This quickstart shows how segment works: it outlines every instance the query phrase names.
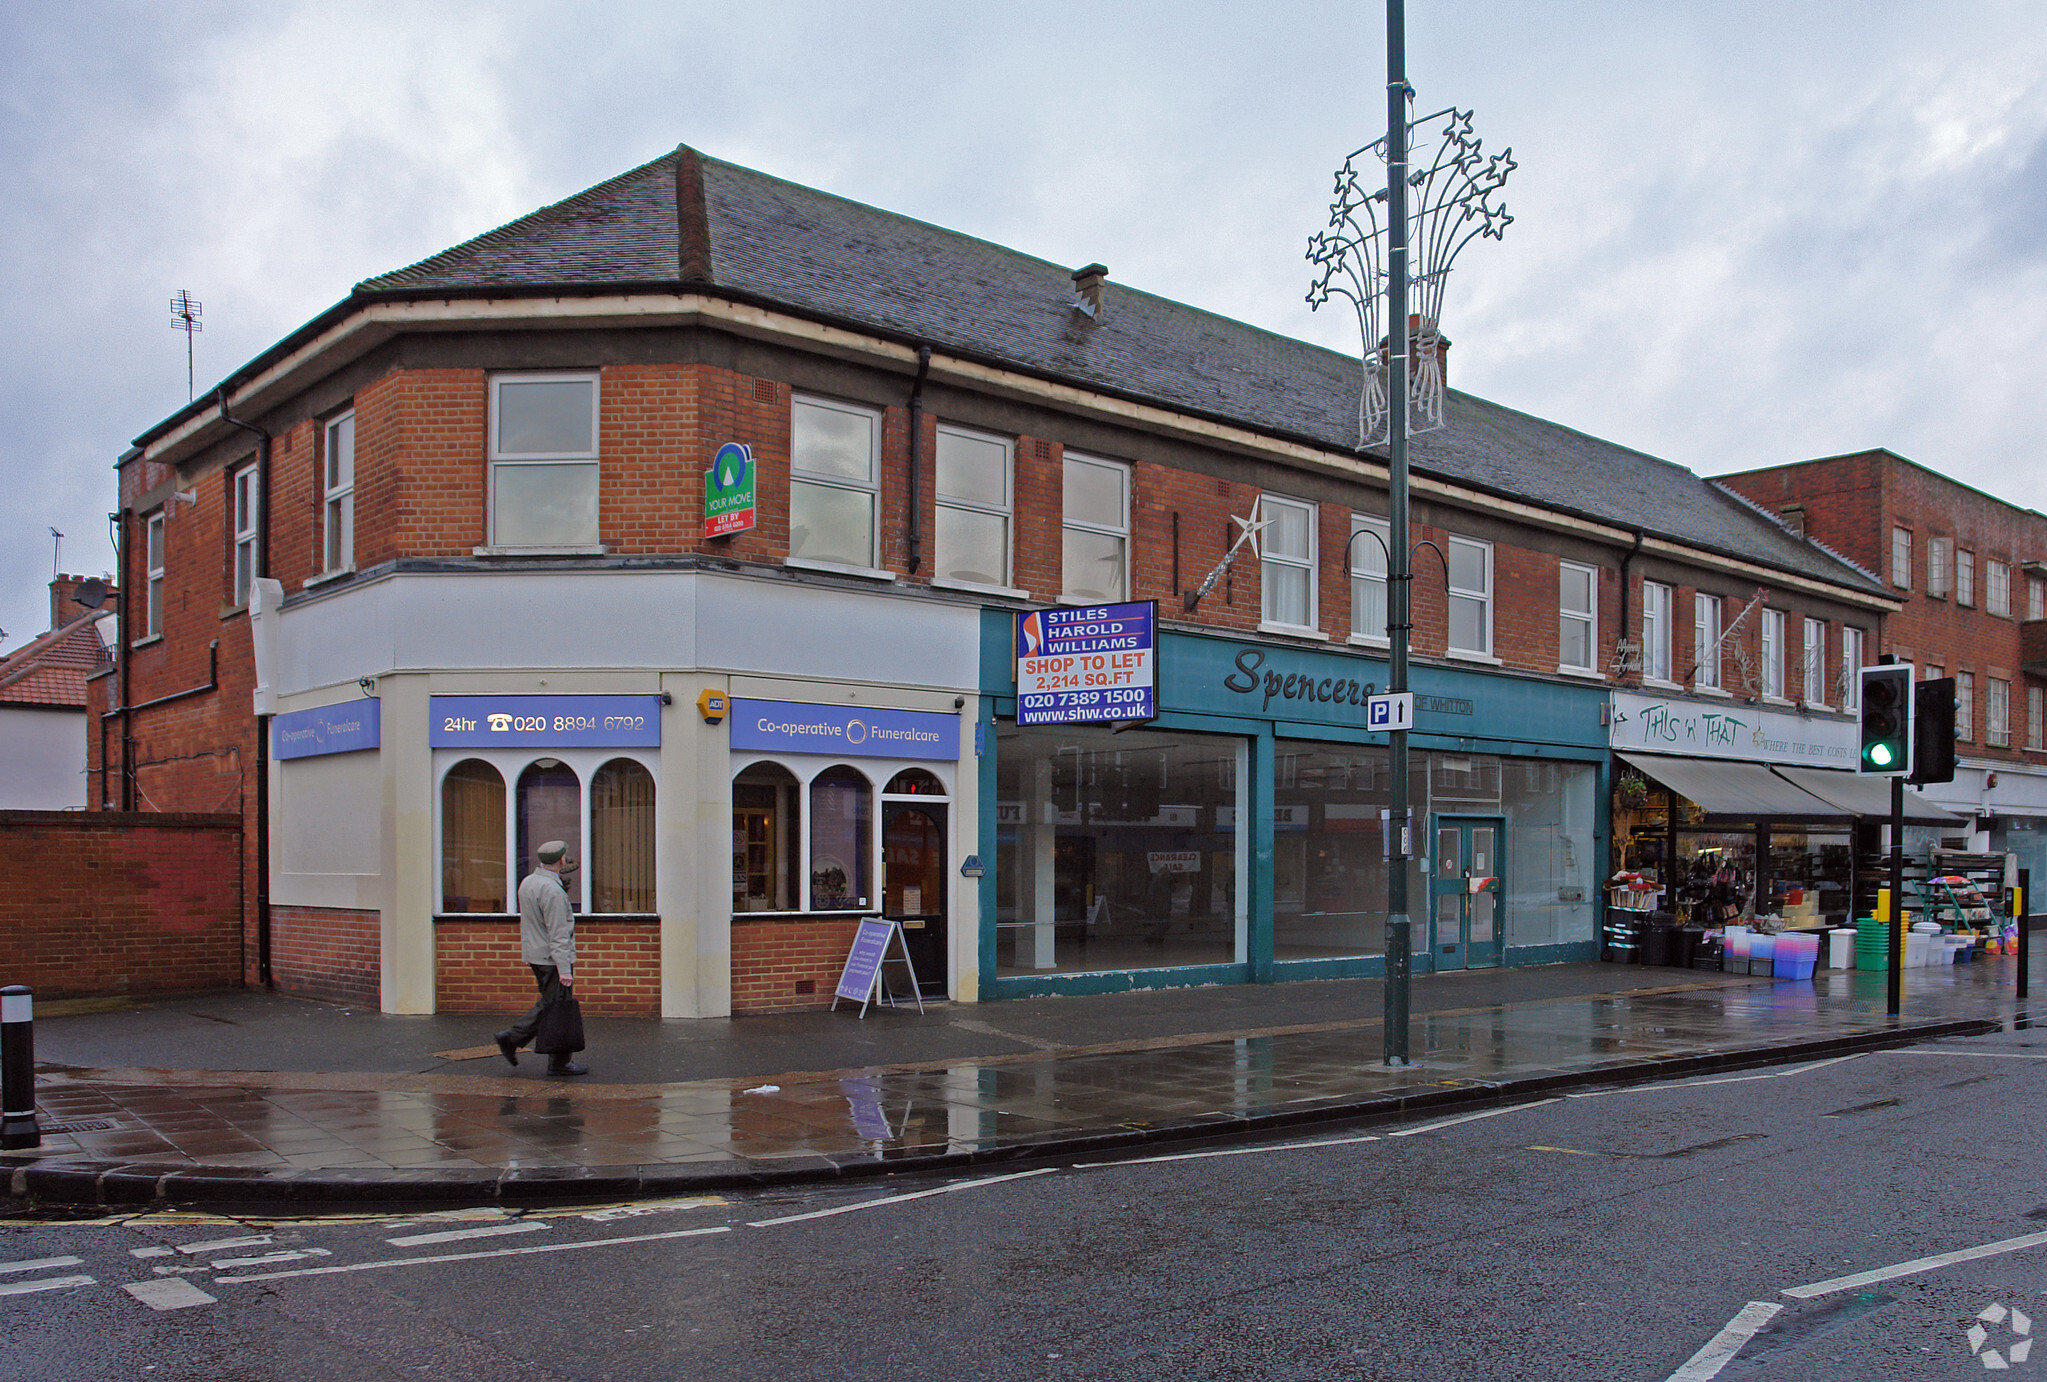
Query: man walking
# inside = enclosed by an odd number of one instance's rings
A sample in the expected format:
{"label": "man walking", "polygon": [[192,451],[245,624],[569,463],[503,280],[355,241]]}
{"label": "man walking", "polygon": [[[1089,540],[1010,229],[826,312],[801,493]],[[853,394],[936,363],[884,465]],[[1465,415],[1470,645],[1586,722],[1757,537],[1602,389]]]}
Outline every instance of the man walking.
{"label": "man walking", "polygon": [[[522,955],[533,971],[540,995],[538,1001],[515,1025],[495,1035],[495,1041],[507,1061],[516,1067],[519,1048],[534,1040],[544,1006],[569,992],[574,982],[574,920],[560,875],[573,867],[564,841],[552,840],[541,845],[536,855],[539,866],[520,883],[517,894],[521,923]],[[587,1066],[572,1061],[567,1053],[549,1055],[549,1076],[579,1076],[587,1073]]]}

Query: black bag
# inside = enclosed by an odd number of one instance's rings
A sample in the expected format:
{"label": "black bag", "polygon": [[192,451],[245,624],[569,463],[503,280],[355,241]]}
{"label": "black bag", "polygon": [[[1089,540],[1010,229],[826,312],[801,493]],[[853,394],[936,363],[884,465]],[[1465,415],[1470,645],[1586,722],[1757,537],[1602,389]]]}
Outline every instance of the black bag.
{"label": "black bag", "polygon": [[585,1050],[583,1022],[579,1002],[573,995],[566,992],[543,1005],[532,1050],[539,1054],[564,1056]]}

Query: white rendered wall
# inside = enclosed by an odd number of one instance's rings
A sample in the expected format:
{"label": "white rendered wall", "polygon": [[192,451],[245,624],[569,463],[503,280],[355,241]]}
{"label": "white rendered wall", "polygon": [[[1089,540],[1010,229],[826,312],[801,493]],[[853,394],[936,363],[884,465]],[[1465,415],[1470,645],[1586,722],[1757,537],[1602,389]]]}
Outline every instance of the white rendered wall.
{"label": "white rendered wall", "polygon": [[86,804],[87,717],[83,709],[76,710],[0,703],[0,809],[33,810],[82,810]]}

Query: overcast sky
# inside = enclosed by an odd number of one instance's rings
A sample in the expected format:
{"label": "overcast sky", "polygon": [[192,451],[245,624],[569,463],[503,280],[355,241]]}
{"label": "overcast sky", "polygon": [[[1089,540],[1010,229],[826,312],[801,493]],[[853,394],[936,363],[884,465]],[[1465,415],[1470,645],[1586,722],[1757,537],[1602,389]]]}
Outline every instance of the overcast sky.
{"label": "overcast sky", "polygon": [[[185,339],[171,327],[169,296],[182,287],[205,303],[196,364],[200,391],[369,276],[416,260],[687,142],[710,154],[1073,265],[1102,260],[1120,282],[1354,352],[1354,326],[1306,307],[1305,239],[1325,222],[1333,168],[1384,129],[1382,4],[995,4],[372,4],[0,4],[0,174],[0,361],[0,624],[10,649],[46,627],[52,526],[63,531],[66,570],[108,570],[114,460],[133,437],[186,401]],[[1710,473],[1882,445],[2018,503],[2047,508],[2037,440],[2047,423],[2047,8],[2017,0],[1757,4],[1722,1],[1409,0],[1410,74],[1421,111],[1468,105],[1489,149],[1514,148],[1508,238],[1474,245],[1459,262],[1445,306],[1453,385]]]}

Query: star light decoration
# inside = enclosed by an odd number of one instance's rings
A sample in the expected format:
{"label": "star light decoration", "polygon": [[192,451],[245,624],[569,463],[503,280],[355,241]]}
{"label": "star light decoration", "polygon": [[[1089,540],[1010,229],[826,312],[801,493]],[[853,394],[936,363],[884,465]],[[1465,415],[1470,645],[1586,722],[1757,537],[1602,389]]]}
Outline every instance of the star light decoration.
{"label": "star light decoration", "polygon": [[[1439,326],[1445,280],[1461,249],[1476,237],[1500,239],[1513,220],[1497,197],[1516,164],[1509,149],[1487,156],[1472,131],[1472,113],[1452,107],[1409,123],[1408,196],[1410,351],[1409,431],[1422,432],[1442,427],[1443,387]],[[1386,187],[1367,188],[1361,181],[1361,163],[1387,161],[1387,140],[1383,137],[1351,154],[1337,173],[1328,229],[1311,236],[1306,256],[1318,271],[1306,299],[1313,310],[1338,297],[1348,300],[1356,313],[1362,340],[1363,381],[1359,407],[1359,448],[1386,441],[1388,419],[1386,298],[1389,228]],[[1433,157],[1420,156],[1433,143]]]}

